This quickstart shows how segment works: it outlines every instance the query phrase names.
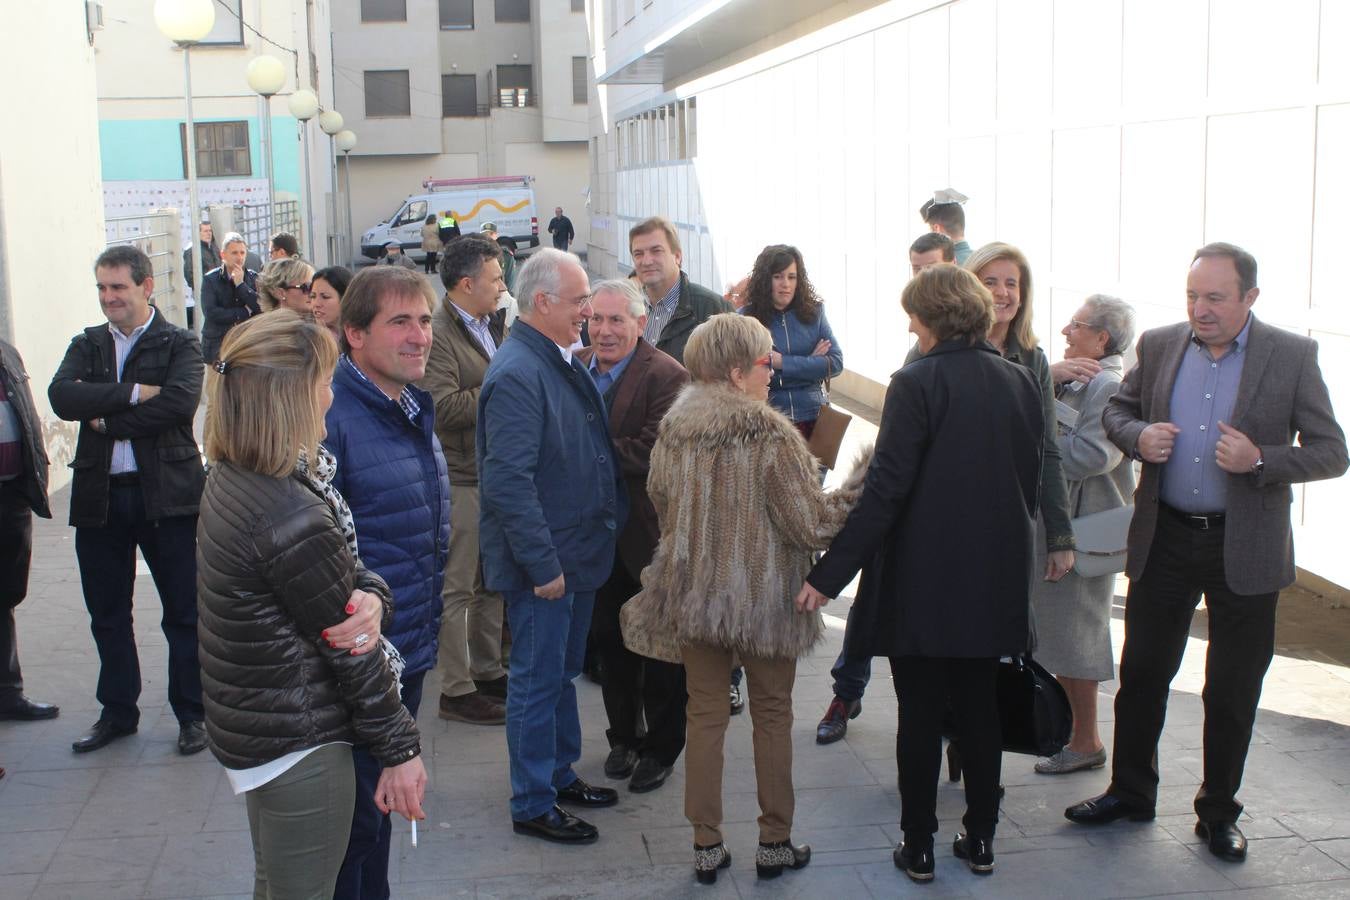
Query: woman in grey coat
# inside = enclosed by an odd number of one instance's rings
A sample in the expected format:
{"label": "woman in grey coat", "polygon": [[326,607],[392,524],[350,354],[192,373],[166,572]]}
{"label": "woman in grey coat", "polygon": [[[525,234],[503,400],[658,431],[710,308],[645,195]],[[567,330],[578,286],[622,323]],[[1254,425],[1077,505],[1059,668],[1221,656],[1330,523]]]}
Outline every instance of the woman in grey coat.
{"label": "woman in grey coat", "polygon": [[[1134,487],[1133,463],[1105,435],[1101,417],[1108,400],[1119,390],[1123,374],[1123,355],[1134,336],[1134,309],[1114,296],[1094,295],[1087,298],[1062,331],[1067,343],[1065,359],[1050,366],[1057,396],[1058,444],[1069,495],[1069,508],[1074,518],[1131,504]],[[1033,585],[1032,604],[1037,636],[1037,658],[1064,686],[1072,708],[1074,728],[1070,743],[1053,756],[1036,762],[1037,773],[1058,774],[1104,766],[1107,756],[1097,730],[1097,684],[1114,675],[1110,626],[1115,574],[1085,577],[1072,570],[1059,582],[1038,581]]]}

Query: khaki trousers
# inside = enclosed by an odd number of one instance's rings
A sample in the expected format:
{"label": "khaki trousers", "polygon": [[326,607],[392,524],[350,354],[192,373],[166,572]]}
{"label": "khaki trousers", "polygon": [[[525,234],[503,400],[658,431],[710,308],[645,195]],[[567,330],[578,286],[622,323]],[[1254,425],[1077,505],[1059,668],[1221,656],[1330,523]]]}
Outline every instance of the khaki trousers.
{"label": "khaki trousers", "polygon": [[484,589],[479,552],[479,525],[480,501],[478,485],[451,485],[451,536],[443,590],[443,615],[439,635],[438,670],[441,676],[442,694],[451,697],[467,695],[477,690],[473,681],[492,681],[506,674],[501,664],[501,640],[504,611],[501,595]]}
{"label": "khaki trousers", "polygon": [[[729,719],[728,683],[733,664],[733,651],[706,645],[685,645],[683,652],[688,696],[687,715],[685,814],[694,829],[695,844],[708,847],[721,841],[724,738]],[[760,810],[760,842],[782,842],[790,837],[795,805],[792,777],[792,691],[797,660],[741,657],[748,685],[748,704],[752,722],[754,761]]]}

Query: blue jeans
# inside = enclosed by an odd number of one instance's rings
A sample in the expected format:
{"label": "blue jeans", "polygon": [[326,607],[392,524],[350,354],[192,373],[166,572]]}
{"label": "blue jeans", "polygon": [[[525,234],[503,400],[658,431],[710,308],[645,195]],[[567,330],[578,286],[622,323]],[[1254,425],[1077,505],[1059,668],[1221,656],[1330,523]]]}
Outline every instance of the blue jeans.
{"label": "blue jeans", "polygon": [[[831,671],[834,682],[834,694],[845,702],[851,702],[861,700],[871,678],[871,658],[849,658],[842,649]],[[847,630],[852,626],[852,606],[849,612],[846,628],[845,646],[847,644]]]}
{"label": "blue jeans", "polygon": [[557,600],[543,600],[529,590],[503,592],[512,637],[506,725],[512,795],[510,806],[512,820],[525,821],[547,813],[556,803],[557,791],[578,779],[571,765],[580,758],[581,736],[574,681],[582,669],[595,595],[594,591],[570,593]]}
{"label": "blue jeans", "polygon": [[[352,747],[356,783],[355,798],[350,837],[334,891],[334,900],[389,900],[388,867],[391,844],[392,826],[390,815],[379,812],[373,795],[384,766],[364,747]],[[426,670],[404,678],[402,682],[402,702],[415,719],[418,713]]]}

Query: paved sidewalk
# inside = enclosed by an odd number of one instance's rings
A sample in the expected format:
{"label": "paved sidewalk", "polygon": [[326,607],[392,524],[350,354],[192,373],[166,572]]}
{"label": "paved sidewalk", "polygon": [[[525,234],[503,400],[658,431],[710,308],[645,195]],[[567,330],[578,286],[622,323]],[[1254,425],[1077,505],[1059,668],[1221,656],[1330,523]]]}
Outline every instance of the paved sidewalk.
{"label": "paved sidewalk", "polygon": [[[883,660],[862,713],[839,745],[816,747],[813,729],[830,696],[828,670],[841,642],[845,603],[832,603],[828,640],[799,666],[795,700],[796,838],[814,845],[811,866],[761,886],[753,870],[756,810],[748,714],[731,721],[725,782],[726,837],[736,861],[714,889],[700,889],[691,878],[692,838],[682,813],[683,763],[665,787],[646,796],[623,792],[620,806],[591,814],[603,837],[590,848],[562,848],[511,834],[504,730],[437,720],[437,684],[428,683],[421,725],[431,783],[418,849],[410,848],[406,823],[399,825],[391,875],[394,898],[623,897],[1126,897],[1152,895],[1350,898],[1350,610],[1327,610],[1289,596],[1281,611],[1280,653],[1269,676],[1243,791],[1251,858],[1242,865],[1220,863],[1193,837],[1190,803],[1199,779],[1203,640],[1193,639],[1174,692],[1162,747],[1163,785],[1157,822],[1088,830],[1064,822],[1061,809],[1104,788],[1105,771],[1054,778],[1034,775],[1030,757],[1005,756],[1003,776],[1008,789],[996,845],[998,869],[991,878],[977,878],[951,858],[948,847],[963,808],[960,790],[944,782],[939,791],[940,838],[936,884],[917,888],[892,867],[890,852],[899,837],[894,749],[896,707]],[[37,521],[32,588],[18,615],[25,678],[32,697],[61,704],[61,718],[42,723],[0,723],[0,762],[9,772],[0,783],[0,899],[250,897],[252,860],[244,810],[209,752],[185,759],[175,753],[176,724],[165,702],[165,643],[158,629],[158,605],[149,576],[137,578],[137,630],[145,682],[140,733],[93,754],[74,756],[69,745],[98,716],[93,694],[97,663],[81,599],[65,490],[54,497],[55,522]],[[579,772],[602,783],[604,712],[597,686],[584,681],[578,686],[586,742]],[[1102,717],[1110,720],[1113,683],[1103,685]],[[1194,633],[1203,637],[1203,614]]]}

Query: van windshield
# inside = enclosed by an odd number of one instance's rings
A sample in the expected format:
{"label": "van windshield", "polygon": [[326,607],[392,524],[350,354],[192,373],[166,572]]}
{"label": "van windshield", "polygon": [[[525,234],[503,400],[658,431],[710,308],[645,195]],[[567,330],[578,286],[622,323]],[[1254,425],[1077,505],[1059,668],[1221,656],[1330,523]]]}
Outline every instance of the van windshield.
{"label": "van windshield", "polygon": [[384,221],[384,224],[392,224],[397,221],[400,216],[404,211],[407,205],[406,203],[402,203],[395,211],[395,212]]}

